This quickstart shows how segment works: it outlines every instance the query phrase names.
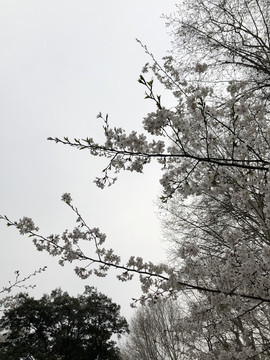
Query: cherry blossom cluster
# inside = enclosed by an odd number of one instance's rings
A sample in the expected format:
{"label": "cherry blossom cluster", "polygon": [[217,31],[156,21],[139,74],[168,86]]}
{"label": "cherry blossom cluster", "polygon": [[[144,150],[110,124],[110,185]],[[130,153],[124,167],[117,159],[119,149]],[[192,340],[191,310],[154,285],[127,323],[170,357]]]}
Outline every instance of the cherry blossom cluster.
{"label": "cherry blossom cluster", "polygon": [[[203,193],[209,187],[209,183],[214,186],[217,184],[227,186],[226,177],[226,172],[237,181],[240,171],[246,175],[258,171],[268,172],[269,160],[269,144],[266,136],[268,127],[268,116],[267,107],[261,106],[261,100],[254,100],[253,93],[248,91],[243,94],[243,86],[236,85],[231,82],[228,87],[228,100],[218,106],[216,103],[212,104],[213,88],[198,85],[194,86],[189,85],[185,87],[185,96],[182,94],[176,99],[178,103],[173,111],[160,106],[160,100],[153,93],[153,82],[143,81],[150,90],[148,96],[156,102],[157,110],[148,114],[143,121],[144,130],[157,139],[152,140],[145,134],[138,134],[134,131],[128,134],[122,128],[111,128],[108,122],[108,117],[103,118],[101,114],[98,115],[104,120],[104,133],[106,140],[103,145],[95,143],[92,138],[70,141],[67,137],[63,140],[50,138],[48,139],[82,149],[88,149],[93,155],[104,156],[109,159],[108,165],[104,170],[104,177],[95,180],[98,186],[103,187],[107,184],[111,184],[117,179],[108,175],[112,170],[116,173],[123,170],[142,172],[145,165],[153,159],[158,159],[164,170],[164,175],[161,180],[164,190],[164,196],[169,197],[176,191],[187,195]],[[237,87],[242,91],[241,95],[237,96]]]}

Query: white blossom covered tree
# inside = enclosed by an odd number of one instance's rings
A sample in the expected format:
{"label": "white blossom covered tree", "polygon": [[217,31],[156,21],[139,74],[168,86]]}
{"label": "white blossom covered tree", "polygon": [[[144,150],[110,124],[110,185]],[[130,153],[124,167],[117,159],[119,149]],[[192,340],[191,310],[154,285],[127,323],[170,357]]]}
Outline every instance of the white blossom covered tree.
{"label": "white blossom covered tree", "polygon": [[[24,218],[16,222],[2,215],[9,225],[17,227],[21,234],[29,235],[38,249],[60,257],[59,263],[74,262],[76,274],[85,279],[93,273],[104,277],[110,267],[119,269],[119,280],[130,280],[135,273],[140,275],[143,294],[141,302],[161,296],[171,296],[182,293],[183,305],[188,311],[184,320],[187,332],[186,343],[190,350],[182,359],[242,359],[268,359],[270,352],[269,324],[270,282],[270,194],[269,173],[270,155],[269,98],[270,51],[269,20],[269,2],[265,0],[193,0],[179,6],[181,13],[168,18],[174,29],[176,47],[173,56],[164,58],[164,64],[160,65],[146,48],[152,62],[144,67],[143,72],[153,71],[154,77],[163,83],[175,97],[175,108],[167,108],[161,97],[155,93],[153,79],[148,75],[141,75],[139,81],[146,89],[146,98],[152,100],[156,108],[143,119],[144,132],[140,134],[134,131],[127,135],[124,129],[111,127],[107,115],[98,114],[99,121],[103,121],[105,141],[102,145],[91,139],[48,138],[58,143],[89,151],[94,156],[107,157],[108,163],[101,176],[95,179],[96,184],[102,188],[115,182],[117,173],[123,170],[142,172],[144,167],[153,160],[159,161],[164,173],[160,181],[163,187],[162,202],[172,216],[168,219],[178,231],[175,250],[176,260],[166,264],[145,263],[142,258],[131,257],[126,264],[121,263],[120,257],[105,246],[105,236],[98,228],[90,228],[72,202],[70,194],[64,194],[62,198],[76,215],[77,225],[72,231],[46,237],[40,234],[32,219]],[[93,253],[84,253],[79,244],[88,240],[93,246]]]}

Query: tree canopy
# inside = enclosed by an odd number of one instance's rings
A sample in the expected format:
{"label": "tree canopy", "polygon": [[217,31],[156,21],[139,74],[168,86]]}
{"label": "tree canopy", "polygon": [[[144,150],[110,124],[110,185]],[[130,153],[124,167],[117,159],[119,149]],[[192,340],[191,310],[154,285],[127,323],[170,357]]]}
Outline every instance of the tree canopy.
{"label": "tree canopy", "polygon": [[5,310],[0,322],[0,332],[2,336],[0,343],[0,358],[4,360],[19,360],[24,359],[45,360],[90,360],[115,360],[119,358],[118,348],[115,341],[111,339],[112,335],[119,336],[128,330],[127,322],[120,314],[120,307],[114,303],[109,298],[90,287],[86,287],[84,294],[76,297],[69,296],[66,292],[56,289],[49,295],[43,295],[41,299],[37,300],[24,293],[18,294],[9,308]]}

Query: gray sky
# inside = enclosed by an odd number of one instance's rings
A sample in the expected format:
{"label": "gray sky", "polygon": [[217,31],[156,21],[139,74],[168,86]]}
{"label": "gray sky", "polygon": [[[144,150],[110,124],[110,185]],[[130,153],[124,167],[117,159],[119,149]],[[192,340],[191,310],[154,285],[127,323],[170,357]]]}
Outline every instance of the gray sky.
{"label": "gray sky", "polygon": [[[0,44],[1,48],[0,67],[1,116],[0,149],[1,172],[0,185],[0,212],[15,220],[25,216],[32,217],[44,235],[60,232],[75,225],[75,218],[67,206],[59,200],[64,192],[70,192],[76,205],[91,227],[97,226],[107,234],[107,244],[126,259],[130,255],[142,256],[147,260],[158,261],[165,258],[159,224],[155,214],[154,202],[160,191],[158,166],[154,165],[148,168],[144,175],[121,173],[118,182],[108,189],[100,190],[93,183],[93,179],[100,174],[106,163],[103,159],[91,157],[87,152],[82,152],[46,141],[48,136],[90,137],[101,138],[102,124],[95,116],[100,112],[109,114],[111,124],[141,131],[141,119],[149,112],[155,110],[154,104],[144,99],[144,89],[137,81],[143,66],[149,59],[134,38],[139,38],[160,60],[170,47],[170,38],[161,14],[174,11],[174,1],[154,0],[97,0],[0,0]],[[84,281],[75,276],[71,267],[60,268],[56,259],[36,251],[30,239],[20,236],[15,229],[7,229],[4,222],[0,222],[1,242],[0,261],[1,281],[0,286],[6,286],[14,277],[14,271],[19,269],[24,276],[43,265],[48,265],[48,271],[32,280],[37,286],[31,294],[39,296],[59,287],[74,295],[81,292],[86,284],[95,286],[122,306],[122,311],[125,316],[132,314],[129,305],[131,298],[140,295],[138,282],[120,283],[112,275],[104,279],[93,277]]]}

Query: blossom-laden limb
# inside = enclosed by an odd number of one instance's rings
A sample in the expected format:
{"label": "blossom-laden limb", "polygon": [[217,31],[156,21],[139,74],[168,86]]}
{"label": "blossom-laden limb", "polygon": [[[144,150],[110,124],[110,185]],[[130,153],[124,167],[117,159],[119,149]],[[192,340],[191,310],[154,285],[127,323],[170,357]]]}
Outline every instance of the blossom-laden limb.
{"label": "blossom-laden limb", "polygon": [[157,108],[156,112],[149,113],[143,120],[143,126],[147,133],[138,134],[134,131],[127,135],[123,128],[113,128],[109,125],[108,116],[97,115],[103,120],[103,125],[105,140],[104,144],[98,144],[92,138],[76,139],[72,141],[68,138],[47,138],[50,140],[82,150],[88,150],[92,155],[106,157],[110,160],[103,171],[104,176],[95,179],[96,184],[102,188],[106,185],[112,185],[116,180],[116,176],[110,176],[111,170],[116,174],[122,170],[142,172],[145,165],[155,159],[161,164],[164,174],[160,181],[163,187],[165,200],[176,192],[186,195],[198,195],[217,182],[224,182],[224,175],[228,172],[237,180],[240,170],[248,177],[258,171],[267,176],[270,162],[269,152],[267,99],[262,105],[261,99],[254,99],[253,93],[247,91],[244,96],[241,95],[245,85],[232,82],[227,88],[228,100],[212,104],[213,88],[200,85],[193,86],[187,85],[185,89],[185,95],[177,93],[175,109],[166,109],[160,102],[160,97],[153,96],[153,81],[148,82],[141,76],[140,81],[149,91],[148,97],[155,101]]}
{"label": "blossom-laden limb", "polygon": [[[170,294],[181,291],[191,290],[226,297],[237,297],[249,300],[270,303],[270,297],[260,295],[255,293],[248,292],[240,292],[233,288],[224,287],[225,285],[221,283],[215,287],[205,283],[203,279],[198,281],[185,281],[185,277],[183,272],[176,269],[165,264],[158,264],[156,265],[151,262],[144,262],[142,258],[132,256],[125,265],[121,264],[121,260],[120,256],[116,255],[112,249],[106,249],[103,245],[105,241],[106,237],[98,228],[90,228],[72,202],[71,195],[66,193],[62,196],[62,200],[67,204],[76,215],[78,225],[70,232],[66,229],[62,235],[52,235],[45,237],[38,233],[38,228],[30,218],[24,218],[14,222],[7,217],[1,217],[6,220],[8,225],[16,227],[22,235],[26,234],[31,238],[38,251],[47,251],[51,256],[60,256],[59,264],[63,266],[67,262],[71,263],[76,262],[75,272],[80,278],[85,279],[94,274],[100,277],[106,276],[110,268],[115,268],[121,273],[117,276],[120,281],[127,281],[132,279],[134,274],[140,275],[141,287],[144,294],[140,300],[143,302],[147,299],[154,298],[161,295]],[[92,254],[87,254],[83,248],[86,241],[92,245]]]}

